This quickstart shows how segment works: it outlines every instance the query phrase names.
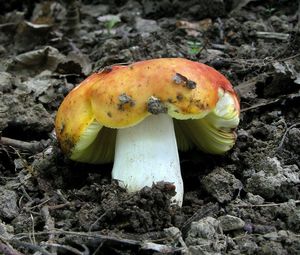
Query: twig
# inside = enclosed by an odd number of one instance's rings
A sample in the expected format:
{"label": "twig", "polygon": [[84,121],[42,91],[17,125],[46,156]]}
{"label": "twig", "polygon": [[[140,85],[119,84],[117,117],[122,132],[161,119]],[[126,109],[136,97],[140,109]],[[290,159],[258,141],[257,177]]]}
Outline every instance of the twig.
{"label": "twig", "polygon": [[[50,232],[55,229],[55,225],[54,221],[50,214],[48,206],[44,206],[41,210],[41,212],[44,218],[45,222],[45,224],[44,229],[50,231]],[[53,244],[55,240],[55,235],[51,233],[50,233],[47,241],[46,244]],[[57,253],[57,251],[55,247],[56,246],[52,246],[51,253],[54,255],[58,254]]]}
{"label": "twig", "polygon": [[49,145],[49,141],[44,141],[46,140],[27,142],[18,140],[10,138],[4,137],[0,137],[0,144],[13,147],[24,151],[28,151],[36,153],[36,152],[40,152],[44,149]]}
{"label": "twig", "polygon": [[25,189],[23,185],[21,185],[20,188],[24,195],[22,195],[26,197],[28,201],[32,202],[33,200],[29,195]]}
{"label": "twig", "polygon": [[[34,210],[33,209],[42,207],[42,206],[52,200],[50,198],[44,201],[39,204],[35,205],[31,207],[29,207],[30,210]],[[48,207],[50,207],[49,205]]]}
{"label": "twig", "polygon": [[224,39],[224,25],[221,19],[220,18],[219,16],[217,19],[219,33],[219,37],[222,42]]}
{"label": "twig", "polygon": [[271,100],[267,102],[261,103],[256,104],[246,108],[241,109],[241,112],[245,112],[251,110],[265,106],[277,103],[281,100],[279,99],[273,99],[275,100]]}
{"label": "twig", "polygon": [[230,51],[231,50],[233,50],[237,48],[233,46],[228,44],[220,44],[212,43],[211,46],[213,49],[222,50],[222,51],[226,50]]}
{"label": "twig", "polygon": [[43,255],[53,255],[40,246],[26,242],[21,241],[16,239],[10,239],[9,241],[14,245],[18,247],[19,247],[32,250],[34,251],[38,251],[39,252]]}
{"label": "twig", "polygon": [[0,24],[0,29],[8,27],[17,26],[18,24],[19,23],[10,22],[8,23],[6,23]]}
{"label": "twig", "polygon": [[57,189],[56,193],[57,191],[57,194],[61,200],[65,203],[69,203],[69,201],[65,198],[60,189]]}
{"label": "twig", "polygon": [[285,131],[283,136],[277,148],[277,152],[281,150],[287,135],[290,130],[295,127],[300,125],[300,123],[296,123],[292,125],[285,130],[287,131]]}
{"label": "twig", "polygon": [[106,216],[108,211],[107,211],[105,212],[101,215],[101,216],[96,219],[97,220],[90,225],[92,226],[90,226],[88,231],[91,232],[98,222]]}
{"label": "twig", "polygon": [[[285,203],[285,202],[283,203],[273,203],[265,204],[251,205],[253,204],[249,205],[250,204],[246,205],[234,205],[234,207],[245,208],[260,207],[274,207],[279,206]],[[294,202],[295,204],[299,204],[300,202],[300,200],[295,200]]]}
{"label": "twig", "polygon": [[[151,249],[151,250],[163,253],[172,253],[177,252],[182,250],[184,248],[179,248],[161,244],[154,244],[153,242],[133,240],[119,237],[104,235],[97,233],[92,232],[92,233],[79,232],[67,231],[56,229],[52,231],[35,232],[35,236],[42,235],[50,235],[48,234],[62,235],[77,236],[81,237],[97,239],[98,241],[105,242],[111,242],[116,244],[127,245],[138,247],[143,250],[147,250]],[[16,235],[15,236],[13,240],[18,240],[15,238],[24,238],[24,236],[28,236],[31,234],[25,233],[20,233]]]}
{"label": "twig", "polygon": [[195,221],[199,220],[205,217],[213,214],[218,211],[219,207],[218,204],[214,204],[210,203],[202,207],[194,214],[188,219],[182,227],[181,231],[184,237],[185,236],[186,236],[188,230],[192,222]]}
{"label": "twig", "polygon": [[268,32],[261,31],[257,31],[255,34],[258,38],[269,39],[275,39],[284,41],[288,40],[288,39],[290,35],[291,34],[284,33]]}
{"label": "twig", "polygon": [[50,243],[44,242],[41,244],[55,248],[59,248],[64,249],[73,253],[77,255],[87,255],[89,254],[89,250],[86,246],[82,245],[82,246],[86,249],[82,252],[75,248],[67,245],[65,245],[54,243]]}
{"label": "twig", "polygon": [[33,244],[36,244],[35,233],[35,223],[34,218],[32,214],[30,214],[31,219],[32,223],[32,234],[31,232],[32,236],[32,240]]}
{"label": "twig", "polygon": [[69,202],[61,204],[50,206],[48,206],[49,210],[55,210],[64,208],[69,206],[73,204],[72,202]]}
{"label": "twig", "polygon": [[0,254],[7,255],[24,255],[24,254],[17,251],[12,247],[8,244],[4,244],[4,243],[0,241]]}
{"label": "twig", "polygon": [[291,56],[285,58],[279,59],[277,60],[280,61],[284,61],[296,58],[300,56],[300,53],[296,53],[298,54],[295,54]]}

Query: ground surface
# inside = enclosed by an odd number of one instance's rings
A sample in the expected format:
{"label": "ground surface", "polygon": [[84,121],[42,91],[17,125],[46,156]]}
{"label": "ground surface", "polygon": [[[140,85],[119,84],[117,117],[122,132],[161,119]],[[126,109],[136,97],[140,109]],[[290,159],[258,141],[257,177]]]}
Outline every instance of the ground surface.
{"label": "ground surface", "polygon": [[[0,149],[0,254],[157,254],[161,253],[210,254],[300,254],[300,169],[300,49],[300,8],[298,1],[229,1],[223,0],[203,1],[108,1],[84,1],[80,4],[73,1],[4,1],[0,0],[0,129],[2,134]],[[212,156],[196,151],[180,154],[185,190],[183,208],[174,208],[169,206],[170,191],[167,185],[160,184],[152,188],[146,188],[137,194],[129,195],[110,181],[111,165],[96,166],[76,163],[65,158],[58,148],[53,130],[56,110],[67,93],[90,73],[117,63],[126,63],[155,57],[184,57],[211,65],[228,77],[239,94],[241,102],[241,118],[236,145],[230,152],[223,156]]]}

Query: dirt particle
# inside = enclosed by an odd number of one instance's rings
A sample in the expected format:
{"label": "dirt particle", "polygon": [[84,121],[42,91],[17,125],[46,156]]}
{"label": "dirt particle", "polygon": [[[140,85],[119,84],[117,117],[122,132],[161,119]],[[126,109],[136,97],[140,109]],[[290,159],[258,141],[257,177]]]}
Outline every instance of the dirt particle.
{"label": "dirt particle", "polygon": [[241,189],[242,185],[241,181],[235,178],[235,176],[229,173],[222,168],[217,168],[209,174],[203,178],[202,183],[203,186],[205,190],[221,203],[223,203],[232,200],[234,196],[236,193],[236,191]]}
{"label": "dirt particle", "polygon": [[186,77],[181,74],[178,73],[177,72],[173,78],[173,80],[175,83],[176,84],[180,85],[180,84],[188,88],[189,89],[195,89],[197,85],[197,83],[191,80],[190,80]]}
{"label": "dirt particle", "polygon": [[183,99],[183,95],[180,93],[178,93],[176,97],[178,101],[184,100]]}
{"label": "dirt particle", "polygon": [[168,101],[170,103],[175,103],[176,101],[171,98],[168,98],[167,102]]}
{"label": "dirt particle", "polygon": [[19,211],[17,204],[18,200],[17,198],[17,194],[15,191],[9,190],[4,187],[1,187],[0,190],[0,216],[1,218],[12,219],[18,215],[18,209]]}
{"label": "dirt particle", "polygon": [[108,73],[112,71],[113,70],[112,66],[108,66],[104,67],[103,69],[101,69],[99,73]]}
{"label": "dirt particle", "polygon": [[147,110],[152,114],[156,115],[161,113],[165,113],[167,112],[167,108],[161,100],[153,96],[152,96],[148,99],[147,106]]}
{"label": "dirt particle", "polygon": [[61,135],[64,131],[65,127],[65,123],[63,122],[62,121],[61,126],[59,130],[59,132]]}
{"label": "dirt particle", "polygon": [[136,104],[135,103],[133,99],[125,93],[121,93],[123,94],[119,95],[119,101],[120,103],[118,105],[118,109],[122,111],[124,111],[126,105],[132,107]]}
{"label": "dirt particle", "polygon": [[111,118],[112,116],[111,112],[107,112],[107,116]]}

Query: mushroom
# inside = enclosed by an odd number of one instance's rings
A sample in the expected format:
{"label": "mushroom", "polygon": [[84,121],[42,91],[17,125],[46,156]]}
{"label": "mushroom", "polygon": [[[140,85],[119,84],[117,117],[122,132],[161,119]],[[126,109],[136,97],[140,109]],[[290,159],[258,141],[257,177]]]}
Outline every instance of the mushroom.
{"label": "mushroom", "polygon": [[174,183],[176,194],[171,200],[181,206],[183,199],[183,183],[181,175],[178,149],[184,151],[196,147],[207,153],[221,154],[232,148],[236,140],[235,129],[239,122],[239,103],[236,95],[229,81],[220,73],[207,65],[180,58],[163,58],[137,62],[127,66],[112,66],[90,76],[68,94],[62,103],[58,110],[55,124],[57,137],[62,149],[72,160],[98,164],[113,162],[112,178],[117,180],[120,186],[124,187],[131,193],[161,181]]}

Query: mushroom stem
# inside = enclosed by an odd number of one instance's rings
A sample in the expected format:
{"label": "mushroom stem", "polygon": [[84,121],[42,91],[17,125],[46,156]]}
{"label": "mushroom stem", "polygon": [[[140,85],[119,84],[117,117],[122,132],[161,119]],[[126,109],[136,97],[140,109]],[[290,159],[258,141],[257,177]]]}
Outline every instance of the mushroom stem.
{"label": "mushroom stem", "polygon": [[161,181],[174,183],[176,190],[176,194],[171,200],[181,206],[183,198],[183,183],[181,175],[178,151],[173,122],[172,118],[166,114],[160,114],[158,115],[151,115],[137,125],[124,129],[119,129],[117,133],[114,164],[112,172],[112,178],[118,180],[120,186],[124,187],[130,192],[138,191],[147,186],[151,187],[153,184]]}

